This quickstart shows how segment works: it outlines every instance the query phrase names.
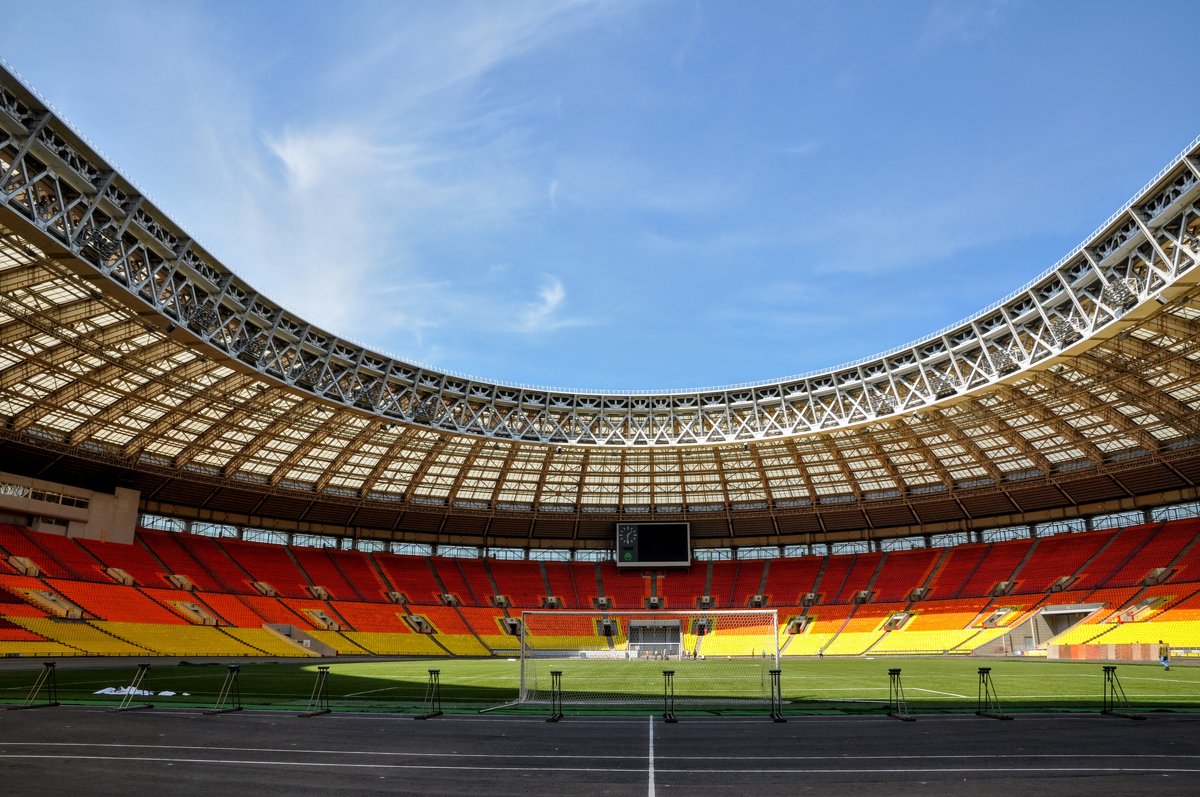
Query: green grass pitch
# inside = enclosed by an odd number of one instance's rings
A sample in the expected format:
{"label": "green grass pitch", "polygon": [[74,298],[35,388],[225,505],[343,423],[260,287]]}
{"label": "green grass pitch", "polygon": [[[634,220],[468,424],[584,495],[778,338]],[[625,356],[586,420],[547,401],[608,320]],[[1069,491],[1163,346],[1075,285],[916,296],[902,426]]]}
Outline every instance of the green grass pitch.
{"label": "green grass pitch", "polygon": [[[1005,712],[1066,710],[1099,711],[1102,699],[1103,677],[1101,664],[1028,660],[984,661],[964,658],[788,659],[782,663],[781,684],[786,714],[823,713],[882,713],[889,697],[889,669],[898,667],[910,712],[974,712],[977,702],[980,666],[990,666],[993,685]],[[348,661],[240,662],[240,690],[245,707],[303,711],[312,695],[318,664],[329,665],[329,700],[334,710],[407,712],[421,709],[431,668],[440,671],[442,706],[449,711],[471,712],[512,702],[518,693],[519,663],[511,659],[437,659]],[[622,713],[653,713],[662,710],[662,669],[676,669],[681,712],[715,710],[695,705],[696,700],[737,693],[730,683],[745,682],[759,695],[765,664],[755,659],[712,662],[643,662],[570,660],[539,663],[539,679],[550,669],[561,669],[565,697],[580,689],[601,695],[609,692],[640,693],[650,699],[642,706],[615,706],[606,710]],[[1121,664],[1116,672],[1134,710],[1200,710],[1200,667],[1177,666],[1167,673],[1157,664]],[[228,670],[224,664],[152,663],[146,687],[157,694],[152,698],[136,698],[160,706],[213,706]],[[136,666],[111,667],[68,660],[59,661],[56,678],[60,703],[116,705],[121,696],[94,694],[107,687],[123,687],[131,681]],[[41,665],[37,660],[0,669],[0,704],[21,704]],[[525,711],[543,711],[542,705]]]}

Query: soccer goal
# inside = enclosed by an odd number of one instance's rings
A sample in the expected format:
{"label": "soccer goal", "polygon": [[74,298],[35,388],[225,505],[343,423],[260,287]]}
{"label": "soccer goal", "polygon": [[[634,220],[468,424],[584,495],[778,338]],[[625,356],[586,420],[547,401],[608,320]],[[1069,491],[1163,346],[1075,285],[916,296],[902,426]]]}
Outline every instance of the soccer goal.
{"label": "soccer goal", "polygon": [[560,698],[564,704],[600,706],[650,704],[663,701],[664,670],[672,671],[675,700],[686,705],[762,703],[772,701],[771,671],[779,667],[778,620],[776,610],[718,610],[689,612],[612,610],[591,612],[561,611],[526,611],[522,613],[519,703],[545,703],[551,701],[552,671],[560,672]]}

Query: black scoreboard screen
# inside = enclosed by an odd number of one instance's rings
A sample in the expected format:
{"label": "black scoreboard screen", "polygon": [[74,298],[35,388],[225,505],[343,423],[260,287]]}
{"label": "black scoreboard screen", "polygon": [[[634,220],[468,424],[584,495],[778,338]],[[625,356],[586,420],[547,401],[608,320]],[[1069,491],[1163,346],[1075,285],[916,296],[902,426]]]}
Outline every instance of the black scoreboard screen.
{"label": "black scoreboard screen", "polygon": [[690,565],[690,529],[688,523],[619,523],[616,527],[616,563],[618,567],[682,567]]}

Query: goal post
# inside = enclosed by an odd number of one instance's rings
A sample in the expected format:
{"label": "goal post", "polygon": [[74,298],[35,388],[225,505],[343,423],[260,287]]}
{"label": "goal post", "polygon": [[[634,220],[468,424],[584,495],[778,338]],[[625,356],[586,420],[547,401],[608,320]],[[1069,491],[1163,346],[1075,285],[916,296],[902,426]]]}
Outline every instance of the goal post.
{"label": "goal post", "polygon": [[765,703],[771,701],[771,670],[779,669],[779,631],[777,610],[641,611],[606,611],[532,610],[522,612],[519,703],[545,703],[551,699],[551,671],[561,672],[561,699],[564,704],[604,706],[654,704],[663,701],[663,670],[673,670],[675,701],[685,705],[728,705]]}

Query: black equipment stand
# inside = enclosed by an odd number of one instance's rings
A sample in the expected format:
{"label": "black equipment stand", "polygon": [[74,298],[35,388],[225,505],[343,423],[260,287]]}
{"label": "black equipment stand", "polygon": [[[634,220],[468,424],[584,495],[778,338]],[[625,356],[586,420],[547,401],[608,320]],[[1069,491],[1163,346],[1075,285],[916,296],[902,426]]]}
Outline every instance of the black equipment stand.
{"label": "black equipment stand", "polygon": [[226,677],[214,707],[204,712],[205,715],[216,715],[243,710],[240,694],[239,678],[240,674],[240,665],[230,664],[228,669]]}
{"label": "black equipment stand", "polygon": [[440,669],[428,669],[429,676],[424,701],[424,712],[415,716],[413,719],[424,720],[443,715],[440,692]]}
{"label": "black equipment stand", "polygon": [[[43,668],[39,673],[23,704],[7,706],[7,710],[17,710],[59,706],[55,670],[56,662],[43,662]],[[46,702],[35,702],[42,689],[46,689]]]}

